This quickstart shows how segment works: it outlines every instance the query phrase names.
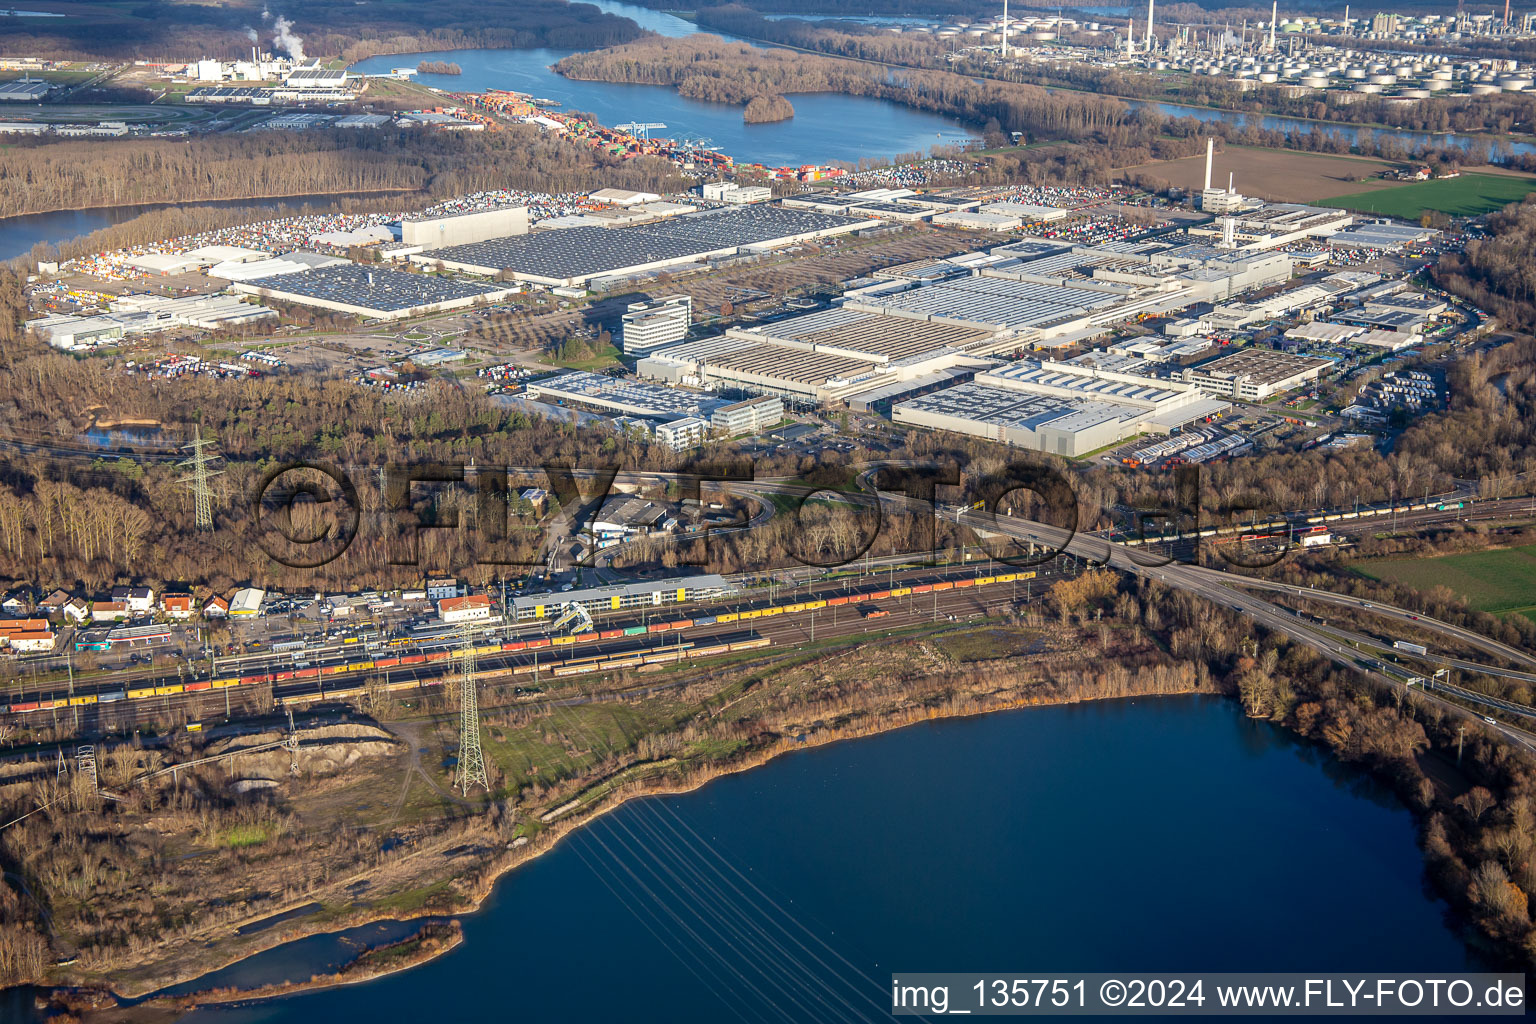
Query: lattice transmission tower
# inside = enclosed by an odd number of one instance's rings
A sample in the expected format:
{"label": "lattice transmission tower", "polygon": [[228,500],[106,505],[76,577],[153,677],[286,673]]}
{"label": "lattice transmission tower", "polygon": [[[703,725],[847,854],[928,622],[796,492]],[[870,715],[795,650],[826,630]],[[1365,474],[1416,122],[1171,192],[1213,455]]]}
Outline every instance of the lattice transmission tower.
{"label": "lattice transmission tower", "polygon": [[466,796],[472,786],[478,784],[489,792],[489,785],[481,746],[476,683],[475,638],[472,626],[466,622],[461,629],[462,645],[460,655],[461,668],[460,683],[460,741],[455,783]]}
{"label": "lattice transmission tower", "polygon": [[220,457],[215,454],[210,454],[207,450],[215,444],[215,440],[202,438],[200,426],[196,426],[193,442],[182,447],[192,452],[191,457],[179,463],[179,467],[190,468],[190,472],[181,478],[181,482],[189,487],[194,496],[196,528],[201,531],[213,530],[212,496],[209,481],[214,476],[220,475],[224,470],[211,468],[213,462]]}

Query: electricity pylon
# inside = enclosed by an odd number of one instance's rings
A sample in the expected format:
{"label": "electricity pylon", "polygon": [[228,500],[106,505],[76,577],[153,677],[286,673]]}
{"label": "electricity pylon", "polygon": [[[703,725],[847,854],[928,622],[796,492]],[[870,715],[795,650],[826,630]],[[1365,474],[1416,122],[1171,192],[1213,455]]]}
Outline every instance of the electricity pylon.
{"label": "electricity pylon", "polygon": [[460,741],[455,783],[466,796],[472,786],[477,784],[489,791],[488,780],[480,740],[480,725],[478,719],[478,704],[475,677],[475,640],[472,627],[466,622],[462,628],[460,692]]}
{"label": "electricity pylon", "polygon": [[194,495],[196,528],[201,531],[211,531],[213,527],[212,499],[209,481],[211,477],[219,475],[224,471],[210,469],[210,463],[219,457],[204,450],[214,445],[214,439],[202,439],[200,426],[195,426],[194,442],[182,447],[192,451],[192,457],[179,463],[177,467],[190,467],[191,472],[181,478],[181,482],[189,486]]}

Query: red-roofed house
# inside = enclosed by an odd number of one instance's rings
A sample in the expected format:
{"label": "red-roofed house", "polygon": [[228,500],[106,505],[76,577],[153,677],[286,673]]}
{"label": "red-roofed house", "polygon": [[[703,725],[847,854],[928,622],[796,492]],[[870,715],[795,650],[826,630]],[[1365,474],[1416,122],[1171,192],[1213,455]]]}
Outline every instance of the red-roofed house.
{"label": "red-roofed house", "polygon": [[167,618],[181,620],[189,619],[193,616],[195,608],[194,601],[190,594],[167,594],[162,596],[161,603],[161,609]]}
{"label": "red-roofed house", "polygon": [[491,615],[491,599],[485,595],[470,595],[470,596],[447,598],[438,601],[438,616],[446,623],[489,619]]}
{"label": "red-roofed house", "polygon": [[9,645],[14,651],[26,653],[53,651],[56,639],[52,632],[39,631],[13,634],[9,638]]}

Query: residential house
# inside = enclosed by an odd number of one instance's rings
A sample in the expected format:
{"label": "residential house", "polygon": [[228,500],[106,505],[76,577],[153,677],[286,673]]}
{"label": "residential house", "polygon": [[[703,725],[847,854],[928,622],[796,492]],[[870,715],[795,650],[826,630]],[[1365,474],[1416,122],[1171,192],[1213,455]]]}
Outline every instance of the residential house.
{"label": "residential house", "polygon": [[426,591],[428,599],[435,602],[454,597],[460,596],[460,590],[456,578],[429,578],[426,582]]}
{"label": "residential house", "polygon": [[62,606],[61,610],[65,619],[77,624],[85,622],[90,618],[91,608],[90,604],[81,598],[77,597],[69,597]]}
{"label": "residential house", "polygon": [[132,614],[139,614],[152,612],[154,605],[154,593],[152,589],[146,586],[118,586],[113,588],[111,595],[111,602],[120,603]]}
{"label": "residential house", "polygon": [[20,653],[29,653],[48,652],[54,649],[56,638],[51,632],[43,631],[12,634],[9,638],[9,644],[12,649]]}
{"label": "residential house", "polygon": [[168,619],[177,620],[186,620],[192,618],[195,612],[195,605],[191,594],[164,594],[161,600],[161,610]]}
{"label": "residential house", "polygon": [[30,611],[31,603],[31,593],[24,588],[13,591],[0,600],[0,612],[8,616],[24,616]]}
{"label": "residential house", "polygon": [[92,620],[98,622],[127,620],[130,616],[130,610],[124,601],[100,601],[92,602],[90,609],[90,616]]}
{"label": "residential house", "polygon": [[56,589],[39,602],[38,610],[49,614],[62,612],[66,604],[71,600],[70,595],[63,591]]}
{"label": "residential house", "polygon": [[203,617],[210,619],[225,619],[229,613],[229,601],[220,596],[214,596],[203,605]]}
{"label": "residential house", "polygon": [[0,619],[0,643],[12,637],[25,634],[50,631],[51,625],[46,619],[28,618]]}

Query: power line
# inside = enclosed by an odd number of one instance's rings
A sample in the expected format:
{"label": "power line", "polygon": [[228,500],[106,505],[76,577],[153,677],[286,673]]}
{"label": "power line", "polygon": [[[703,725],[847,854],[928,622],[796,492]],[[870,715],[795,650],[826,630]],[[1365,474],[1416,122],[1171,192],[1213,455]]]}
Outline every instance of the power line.
{"label": "power line", "polygon": [[475,639],[472,626],[466,622],[462,628],[460,692],[460,741],[455,783],[467,797],[471,786],[478,784],[489,792],[489,785],[480,740],[480,725],[478,719],[478,705],[475,675]]}
{"label": "power line", "polygon": [[201,434],[200,426],[196,426],[193,442],[183,447],[192,451],[192,457],[178,463],[178,467],[190,467],[191,472],[181,478],[181,482],[189,486],[194,495],[196,528],[201,531],[213,530],[212,498],[209,483],[210,477],[222,474],[223,469],[210,469],[210,464],[220,456],[209,454],[206,450],[216,443],[213,439],[204,439]]}

